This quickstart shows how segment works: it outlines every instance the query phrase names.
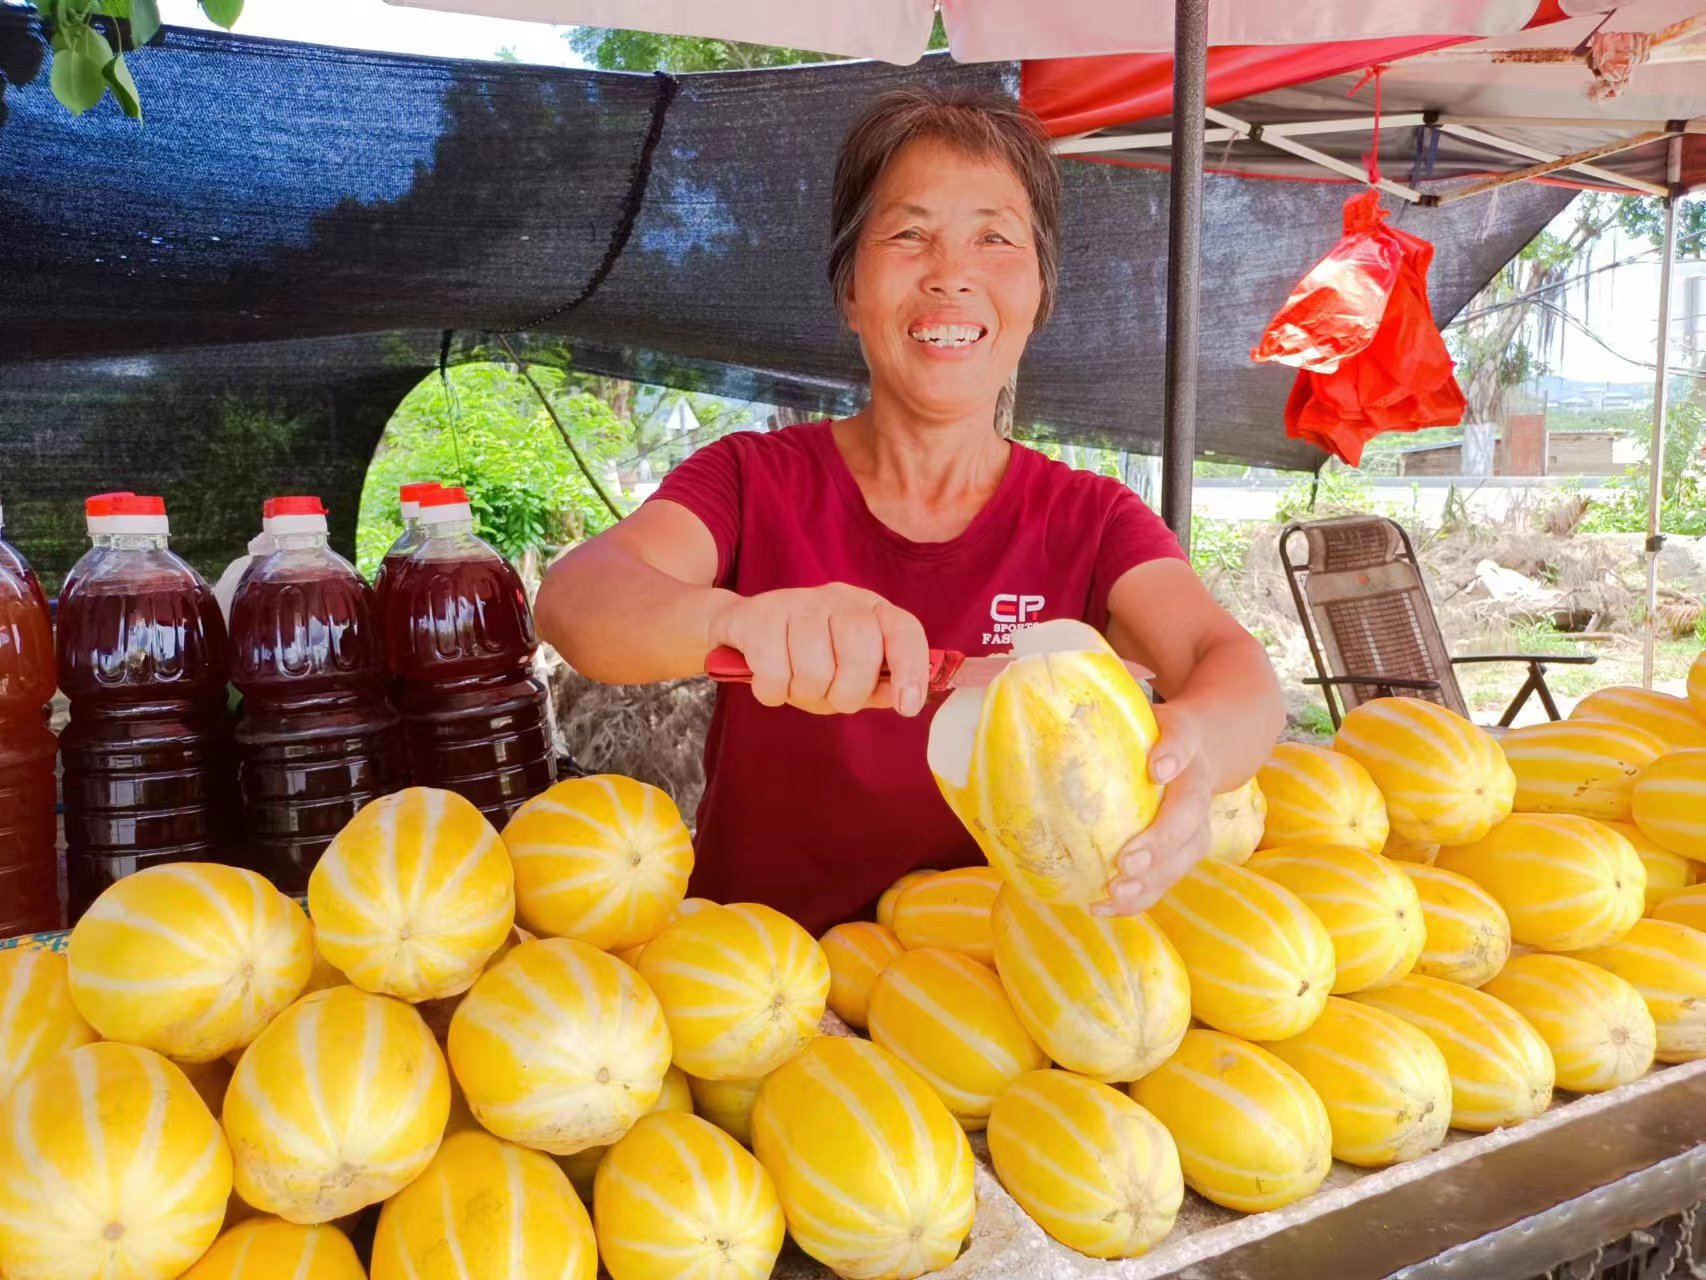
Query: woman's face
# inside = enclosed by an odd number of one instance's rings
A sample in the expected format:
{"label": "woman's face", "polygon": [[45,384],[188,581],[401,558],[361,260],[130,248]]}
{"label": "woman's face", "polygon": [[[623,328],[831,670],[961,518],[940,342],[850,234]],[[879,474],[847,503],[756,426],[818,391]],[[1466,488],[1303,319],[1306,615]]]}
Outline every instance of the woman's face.
{"label": "woman's face", "polygon": [[927,139],[909,143],[890,160],[877,182],[871,210],[856,249],[852,285],[846,306],[847,323],[859,337],[871,375],[873,396],[892,396],[915,417],[949,422],[989,410],[1018,363],[1038,312],[1041,284],[1028,200],[1020,180],[1002,164],[970,156],[946,143]]}

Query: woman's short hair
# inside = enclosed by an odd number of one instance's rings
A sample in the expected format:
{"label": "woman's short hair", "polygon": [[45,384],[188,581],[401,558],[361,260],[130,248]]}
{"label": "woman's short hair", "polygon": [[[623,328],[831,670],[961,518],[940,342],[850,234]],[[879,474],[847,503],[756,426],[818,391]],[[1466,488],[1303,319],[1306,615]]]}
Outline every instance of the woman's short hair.
{"label": "woman's short hair", "polygon": [[851,288],[857,244],[872,207],[874,190],[886,166],[907,144],[924,138],[943,142],[973,157],[1006,165],[1027,192],[1042,289],[1036,322],[1040,327],[1053,311],[1058,279],[1061,177],[1044,128],[1035,114],[1014,100],[992,95],[951,95],[921,88],[888,92],[874,100],[848,131],[838,155],[833,188],[828,273],[836,307],[843,311]]}

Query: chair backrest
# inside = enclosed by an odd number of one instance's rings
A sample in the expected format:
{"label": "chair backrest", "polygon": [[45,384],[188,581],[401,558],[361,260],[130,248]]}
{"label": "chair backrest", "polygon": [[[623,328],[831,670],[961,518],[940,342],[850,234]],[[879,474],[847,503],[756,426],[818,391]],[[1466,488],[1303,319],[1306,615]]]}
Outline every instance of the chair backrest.
{"label": "chair backrest", "polygon": [[[1396,522],[1383,517],[1359,515],[1289,525],[1281,534],[1281,555],[1320,676],[1369,676],[1438,681],[1439,691],[1400,691],[1434,701],[1467,718],[1469,714],[1407,533]],[[1345,711],[1383,694],[1376,685],[1356,683],[1326,686],[1330,706],[1335,695]],[[1303,545],[1301,557],[1293,552],[1300,541]]]}

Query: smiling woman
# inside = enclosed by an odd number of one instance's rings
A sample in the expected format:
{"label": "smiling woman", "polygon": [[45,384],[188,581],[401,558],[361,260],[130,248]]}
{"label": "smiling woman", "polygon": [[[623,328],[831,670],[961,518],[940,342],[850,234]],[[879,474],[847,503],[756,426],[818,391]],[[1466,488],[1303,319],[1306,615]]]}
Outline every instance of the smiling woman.
{"label": "smiling woman", "polygon": [[908,91],[877,99],[850,131],[837,161],[828,270],[837,308],[860,344],[870,374],[868,404],[848,419],[731,436],[689,457],[638,512],[561,559],[546,578],[535,608],[541,634],[586,675],[612,682],[648,682],[702,672],[708,651],[725,644],[741,652],[753,672],[752,689],[723,689],[709,736],[692,893],[722,901],[758,901],[783,909],[816,933],[866,907],[903,871],[977,863],[977,848],[943,801],[925,761],[927,649],[1005,650],[1016,625],[1075,618],[1104,632],[1117,651],[1154,671],[1162,733],[1149,767],[1168,795],[1154,824],[1124,855],[1106,909],[1141,912],[1208,849],[1208,799],[1252,777],[1284,721],[1277,683],[1260,646],[1211,600],[1163,523],[1118,481],[1068,468],[1008,439],[1001,428],[1026,342],[1054,307],[1061,183],[1040,124],[1015,102]]}

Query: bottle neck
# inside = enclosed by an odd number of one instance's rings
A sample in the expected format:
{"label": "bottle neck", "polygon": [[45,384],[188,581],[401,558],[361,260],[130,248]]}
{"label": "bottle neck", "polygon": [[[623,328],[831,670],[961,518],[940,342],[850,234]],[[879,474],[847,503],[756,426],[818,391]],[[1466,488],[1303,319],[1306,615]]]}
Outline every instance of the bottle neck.
{"label": "bottle neck", "polygon": [[169,535],[162,533],[157,534],[135,533],[118,533],[105,536],[110,539],[109,545],[116,550],[162,550],[168,547]]}
{"label": "bottle neck", "polygon": [[474,523],[472,519],[457,519],[431,522],[421,522],[419,526],[419,535],[423,540],[470,535],[474,532]]}
{"label": "bottle neck", "polygon": [[328,546],[328,535],[324,533],[310,532],[274,534],[274,540],[279,550],[284,551],[323,549]]}

